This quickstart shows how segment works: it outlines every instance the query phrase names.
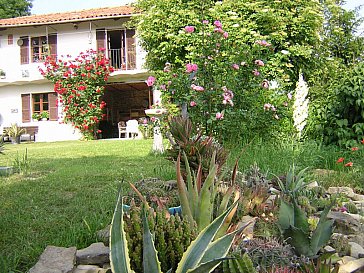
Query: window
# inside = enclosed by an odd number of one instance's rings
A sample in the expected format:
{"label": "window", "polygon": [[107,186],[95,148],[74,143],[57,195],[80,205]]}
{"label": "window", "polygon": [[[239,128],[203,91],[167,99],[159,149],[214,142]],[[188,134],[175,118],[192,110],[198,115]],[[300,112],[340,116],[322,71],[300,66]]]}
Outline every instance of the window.
{"label": "window", "polygon": [[57,34],[52,34],[47,36],[34,37],[28,38],[30,37],[20,37],[21,42],[20,43],[20,60],[21,64],[29,64],[29,59],[34,63],[43,62],[47,56],[52,56],[50,57],[56,58],[57,52]]}
{"label": "window", "polygon": [[12,45],[13,43],[13,34],[8,34],[8,45]]}
{"label": "window", "polygon": [[22,99],[22,122],[30,122],[32,114],[36,113],[40,114],[45,111],[49,113],[49,120],[58,120],[57,92],[52,92],[50,93],[43,93],[23,94],[21,95]]}
{"label": "window", "polygon": [[96,39],[97,49],[104,48],[106,49],[106,55],[109,59],[112,66],[116,69],[127,70],[131,70],[136,69],[136,45],[134,35],[135,37],[135,29],[118,30],[114,30],[96,29]]}
{"label": "window", "polygon": [[40,114],[45,111],[49,112],[49,106],[48,95],[47,93],[45,94],[34,94],[32,95],[33,103],[33,114],[35,113]]}
{"label": "window", "polygon": [[32,62],[43,62],[49,54],[49,46],[47,42],[47,37],[45,36],[41,36],[43,37],[39,37],[31,38],[31,50]]}

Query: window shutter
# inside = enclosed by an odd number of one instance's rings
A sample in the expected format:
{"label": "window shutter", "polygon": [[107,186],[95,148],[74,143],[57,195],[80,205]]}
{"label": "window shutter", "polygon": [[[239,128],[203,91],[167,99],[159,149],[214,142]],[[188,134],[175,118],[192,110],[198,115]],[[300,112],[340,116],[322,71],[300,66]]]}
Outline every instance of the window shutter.
{"label": "window shutter", "polygon": [[128,59],[127,68],[128,70],[135,69],[136,69],[136,50],[135,37],[134,39],[135,34],[135,30],[133,29],[128,29],[130,30],[126,30],[126,35],[127,53],[127,61]]}
{"label": "window shutter", "polygon": [[22,45],[20,47],[20,60],[21,64],[28,64],[29,62],[29,37],[22,37],[20,38],[23,42]]}
{"label": "window shutter", "polygon": [[50,48],[50,56],[53,58],[51,59],[56,59],[57,57],[57,34],[50,34],[52,35],[48,35],[48,44]]}
{"label": "window shutter", "polygon": [[105,29],[99,29],[97,30],[96,31],[96,36],[97,50],[99,50],[101,48],[106,49],[106,38],[105,38],[106,36]]}
{"label": "window shutter", "polygon": [[30,122],[31,120],[30,102],[30,94],[23,94],[21,95],[22,103],[22,122]]}
{"label": "window shutter", "polygon": [[57,97],[57,93],[55,92],[53,92],[48,94],[49,110],[49,120],[58,120],[58,114]]}

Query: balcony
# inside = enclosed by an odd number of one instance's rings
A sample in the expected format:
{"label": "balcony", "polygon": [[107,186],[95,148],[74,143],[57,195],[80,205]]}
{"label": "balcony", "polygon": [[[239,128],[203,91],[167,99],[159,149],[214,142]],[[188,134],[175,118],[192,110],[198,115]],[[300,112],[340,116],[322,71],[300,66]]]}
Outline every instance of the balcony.
{"label": "balcony", "polygon": [[122,49],[108,49],[108,57],[110,61],[110,64],[117,70],[135,70],[136,68],[136,54],[135,50],[127,51],[126,52],[125,48],[120,48]]}

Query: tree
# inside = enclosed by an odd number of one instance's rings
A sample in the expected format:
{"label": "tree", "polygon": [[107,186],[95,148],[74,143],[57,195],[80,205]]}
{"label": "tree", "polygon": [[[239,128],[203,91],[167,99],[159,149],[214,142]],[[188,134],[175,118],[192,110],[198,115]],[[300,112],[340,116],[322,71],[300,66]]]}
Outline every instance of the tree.
{"label": "tree", "polygon": [[30,15],[30,10],[32,7],[32,0],[0,0],[0,18],[2,19],[7,18],[11,18],[23,16]]}

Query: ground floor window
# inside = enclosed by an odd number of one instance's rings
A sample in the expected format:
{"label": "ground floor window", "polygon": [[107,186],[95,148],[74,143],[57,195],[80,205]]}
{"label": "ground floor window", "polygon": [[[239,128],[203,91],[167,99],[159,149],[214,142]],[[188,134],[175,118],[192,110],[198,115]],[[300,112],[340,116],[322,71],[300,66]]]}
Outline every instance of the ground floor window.
{"label": "ground floor window", "polygon": [[57,94],[57,93],[53,92],[48,93],[41,93],[23,94],[21,95],[22,99],[22,122],[28,122],[32,121],[32,116],[35,114],[41,115],[43,112],[47,112],[50,120],[58,120]]}

